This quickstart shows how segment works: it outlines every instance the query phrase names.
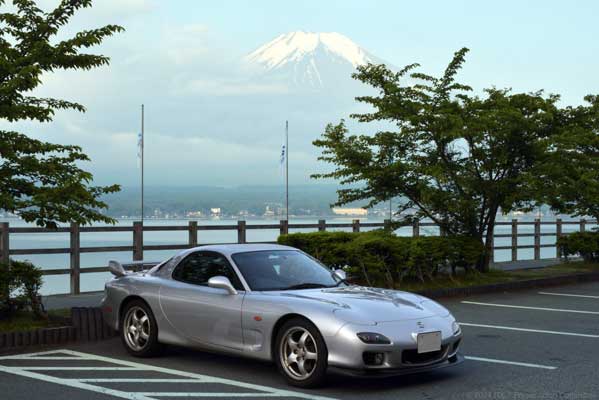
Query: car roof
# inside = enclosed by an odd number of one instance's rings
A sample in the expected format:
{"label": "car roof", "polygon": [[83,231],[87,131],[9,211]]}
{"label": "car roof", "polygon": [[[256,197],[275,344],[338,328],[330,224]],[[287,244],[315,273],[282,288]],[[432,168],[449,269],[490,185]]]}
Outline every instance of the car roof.
{"label": "car roof", "polygon": [[229,256],[236,253],[262,251],[285,250],[298,250],[292,247],[277,244],[259,243],[253,243],[251,244],[222,244],[206,245],[200,246],[186,250],[185,253],[189,253],[197,251],[214,251]]}

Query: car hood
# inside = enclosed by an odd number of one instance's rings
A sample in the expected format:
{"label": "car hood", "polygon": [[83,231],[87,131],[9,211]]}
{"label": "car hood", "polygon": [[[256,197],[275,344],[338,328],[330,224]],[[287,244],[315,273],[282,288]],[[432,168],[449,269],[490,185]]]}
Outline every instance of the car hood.
{"label": "car hood", "polygon": [[373,323],[413,319],[420,319],[442,314],[446,311],[442,306],[421,296],[406,292],[358,286],[339,288],[315,289],[278,292],[279,296],[291,297],[308,301],[318,302],[329,305],[337,317],[347,322],[360,323]]}

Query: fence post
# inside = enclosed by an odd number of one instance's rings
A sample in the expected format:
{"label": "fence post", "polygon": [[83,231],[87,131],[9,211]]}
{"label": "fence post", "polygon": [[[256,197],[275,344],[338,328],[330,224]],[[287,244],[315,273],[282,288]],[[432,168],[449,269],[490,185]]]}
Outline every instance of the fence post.
{"label": "fence post", "polygon": [[413,223],[412,228],[412,237],[416,238],[420,236],[420,229],[419,220],[415,220]]}
{"label": "fence post", "polygon": [[284,235],[288,234],[288,220],[280,220],[280,235]]}
{"label": "fence post", "polygon": [[139,261],[143,260],[143,221],[133,221],[133,261]]}
{"label": "fence post", "polygon": [[71,223],[70,226],[70,294],[80,294],[80,230],[79,225],[75,223]]}
{"label": "fence post", "polygon": [[10,250],[9,241],[9,222],[4,222],[0,224],[1,231],[0,234],[0,247],[1,255],[0,262],[7,265],[9,262],[9,248]]}
{"label": "fence post", "polygon": [[540,222],[541,222],[539,218],[536,218],[534,222],[534,259],[539,261],[540,257],[540,241],[541,237],[540,234],[541,226]]}
{"label": "fence post", "polygon": [[384,230],[390,231],[392,230],[391,223],[392,221],[389,219],[385,219],[384,222]]}
{"label": "fence post", "polygon": [[352,232],[360,232],[360,220],[358,219],[354,219],[352,222]]}
{"label": "fence post", "polygon": [[556,258],[561,258],[561,250],[559,246],[557,244],[558,240],[562,235],[562,219],[560,218],[559,217],[556,221]]}
{"label": "fence post", "polygon": [[246,221],[242,220],[239,220],[237,225],[238,241],[241,244],[246,243]]}
{"label": "fence post", "polygon": [[518,220],[516,219],[512,219],[512,223],[511,244],[512,262],[513,262],[517,261],[518,257]]}
{"label": "fence post", "polygon": [[189,221],[188,227],[189,231],[188,239],[189,247],[192,248],[197,246],[198,244],[198,234],[197,221]]}
{"label": "fence post", "polygon": [[585,232],[586,228],[586,221],[584,218],[580,220],[580,232]]}
{"label": "fence post", "polygon": [[318,221],[318,231],[322,232],[326,231],[326,220],[322,219],[321,219],[319,220]]}

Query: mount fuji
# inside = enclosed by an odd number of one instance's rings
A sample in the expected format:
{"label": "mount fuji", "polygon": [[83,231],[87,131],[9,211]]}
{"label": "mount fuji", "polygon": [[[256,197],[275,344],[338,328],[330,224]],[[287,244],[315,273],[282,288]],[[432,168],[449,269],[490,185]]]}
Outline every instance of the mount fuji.
{"label": "mount fuji", "polygon": [[280,35],[244,57],[244,64],[252,70],[255,78],[278,81],[293,89],[305,89],[311,91],[320,91],[324,89],[335,89],[346,87],[352,80],[351,75],[357,67],[368,63],[379,64],[384,62],[345,36],[336,32],[326,33],[316,33],[300,31],[296,31]]}

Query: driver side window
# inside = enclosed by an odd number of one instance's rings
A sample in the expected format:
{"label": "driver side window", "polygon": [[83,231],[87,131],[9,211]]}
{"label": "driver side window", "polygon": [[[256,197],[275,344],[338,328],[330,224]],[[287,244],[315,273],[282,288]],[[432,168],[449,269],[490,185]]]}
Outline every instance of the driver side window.
{"label": "driver side window", "polygon": [[236,274],[225,257],[220,254],[212,252],[196,252],[186,257],[175,269],[172,274],[173,279],[184,282],[197,285],[208,286],[208,280],[215,276],[224,276],[228,278],[236,290],[245,290],[242,285]]}

